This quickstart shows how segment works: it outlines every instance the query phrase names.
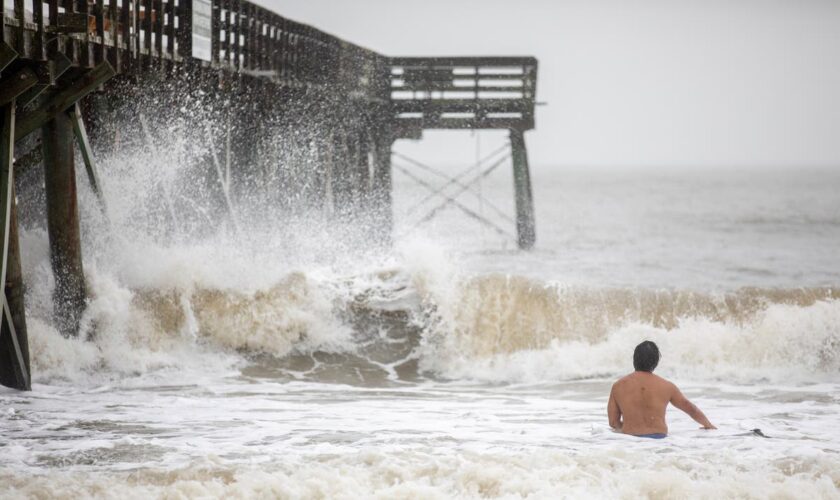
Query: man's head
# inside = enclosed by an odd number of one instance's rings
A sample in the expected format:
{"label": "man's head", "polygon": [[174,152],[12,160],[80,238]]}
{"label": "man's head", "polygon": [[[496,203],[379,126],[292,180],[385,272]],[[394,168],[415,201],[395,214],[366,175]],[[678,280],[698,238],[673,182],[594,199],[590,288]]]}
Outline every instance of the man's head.
{"label": "man's head", "polygon": [[639,371],[652,372],[658,364],[660,357],[660,353],[656,344],[651,341],[645,341],[636,346],[633,357],[634,370]]}

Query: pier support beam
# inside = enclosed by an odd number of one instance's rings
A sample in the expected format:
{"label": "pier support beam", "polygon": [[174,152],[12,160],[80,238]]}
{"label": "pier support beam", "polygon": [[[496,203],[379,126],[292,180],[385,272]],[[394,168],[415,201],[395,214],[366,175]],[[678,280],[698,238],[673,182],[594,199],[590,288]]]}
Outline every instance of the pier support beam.
{"label": "pier support beam", "polygon": [[393,226],[392,190],[391,163],[391,149],[393,140],[388,131],[384,131],[374,136],[373,149],[373,180],[371,188],[372,200],[372,208],[377,226],[375,233],[382,245],[390,245]]}
{"label": "pier support beam", "polygon": [[74,158],[74,136],[73,125],[67,113],[59,113],[42,128],[42,139],[47,207],[47,216],[51,262],[56,284],[53,299],[56,322],[61,333],[65,336],[74,336],[78,334],[79,322],[86,302],[86,291],[82,260]]}
{"label": "pier support beam", "polygon": [[13,167],[15,104],[13,100],[1,109],[2,123],[0,127],[0,220],[2,224],[2,240],[0,274],[0,282],[4,283],[3,294],[0,301],[0,384],[20,390],[30,390],[31,386],[29,355],[23,295],[23,288],[18,237]]}
{"label": "pier support beam", "polygon": [[345,133],[344,140],[346,157],[342,160],[343,176],[344,176],[347,190],[347,197],[345,204],[342,208],[342,213],[346,216],[348,220],[354,220],[358,213],[360,194],[359,165],[359,150],[358,135],[351,129]]}
{"label": "pier support beam", "polygon": [[107,217],[107,208],[96,165],[93,156],[86,128],[83,120],[80,106],[77,102],[68,112],[85,166],[90,185],[101,205],[101,207]]}
{"label": "pier support beam", "polygon": [[31,390],[31,373],[27,331],[25,315],[24,289],[21,265],[18,230],[17,211],[13,187],[10,211],[7,268],[4,291],[11,323],[14,327],[13,331],[6,327],[6,310],[2,311],[4,318],[2,330],[0,334],[0,384],[20,390]]}
{"label": "pier support beam", "polygon": [[370,170],[370,144],[366,129],[354,134],[357,145],[356,149],[355,174],[355,183],[354,190],[356,194],[356,208],[359,214],[368,214],[370,210],[371,197],[370,188],[371,175]]}
{"label": "pier support beam", "polygon": [[531,249],[534,245],[536,236],[535,231],[534,205],[527,153],[523,131],[519,129],[510,129],[510,138],[514,175],[516,221],[518,245],[520,249]]}
{"label": "pier support beam", "polygon": [[333,212],[339,220],[346,221],[352,212],[353,197],[352,166],[352,162],[353,152],[349,141],[347,135],[344,131],[339,131],[334,135],[333,150],[333,156],[331,176],[331,182],[333,203],[334,207]]}

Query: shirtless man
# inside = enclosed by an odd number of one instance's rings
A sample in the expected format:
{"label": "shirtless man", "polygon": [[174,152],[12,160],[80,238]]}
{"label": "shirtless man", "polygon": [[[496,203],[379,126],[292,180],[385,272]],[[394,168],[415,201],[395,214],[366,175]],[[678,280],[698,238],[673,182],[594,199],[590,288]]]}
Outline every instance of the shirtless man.
{"label": "shirtless man", "polygon": [[660,355],[658,347],[652,341],[644,341],[635,348],[633,360],[635,371],[619,380],[612,386],[607,409],[610,426],[617,431],[641,437],[660,439],[667,436],[668,429],[665,419],[666,408],[669,402],[687,414],[697,422],[702,425],[702,429],[717,429],[709,421],[702,411],[689,401],[674,384],[652,373],[659,361]]}

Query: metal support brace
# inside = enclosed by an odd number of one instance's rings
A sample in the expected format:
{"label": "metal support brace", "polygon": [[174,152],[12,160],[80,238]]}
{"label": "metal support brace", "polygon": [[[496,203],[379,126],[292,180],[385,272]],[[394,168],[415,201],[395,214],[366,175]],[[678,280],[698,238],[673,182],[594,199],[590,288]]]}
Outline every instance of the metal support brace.
{"label": "metal support brace", "polygon": [[442,210],[451,204],[456,204],[456,198],[468,190],[474,184],[486,177],[501,165],[508,159],[508,155],[504,155],[498,159],[465,183],[461,183],[462,187],[455,191],[450,196],[436,191],[434,188],[430,191],[435,192],[446,201],[433,208],[427,215],[422,218],[418,224],[427,222],[437,215]]}
{"label": "metal support brace", "polygon": [[[474,174],[475,170],[483,171],[485,162],[496,159],[492,165],[498,166],[510,156],[509,153],[500,158],[499,153],[507,152],[509,146],[506,144],[480,159],[476,163],[464,169],[453,177],[435,168],[431,167],[394,151],[393,156],[436,176],[444,178],[448,181],[437,189],[430,193],[407,210],[407,214],[411,214],[424,205],[428,201],[443,194],[453,185],[459,187],[458,195],[470,189],[487,175],[481,174],[466,182],[461,181],[467,176]],[[514,224],[515,220],[488,200],[483,198],[481,201],[495,211],[499,217]]]}
{"label": "metal support brace", "polygon": [[[512,237],[509,233],[490,220],[482,216],[473,210],[460,203],[456,198],[442,194],[440,195],[445,201],[416,224],[418,226],[429,221],[437,214],[440,209],[451,204],[460,209],[463,213],[490,228],[505,238]],[[411,171],[398,165],[394,165],[394,168],[398,170],[402,173],[430,191],[434,191],[435,187],[412,173]]]}

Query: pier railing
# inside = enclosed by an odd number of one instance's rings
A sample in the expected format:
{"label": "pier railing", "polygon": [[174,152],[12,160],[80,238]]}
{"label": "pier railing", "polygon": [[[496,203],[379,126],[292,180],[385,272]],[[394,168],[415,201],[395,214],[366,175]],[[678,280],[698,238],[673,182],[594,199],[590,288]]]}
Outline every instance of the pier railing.
{"label": "pier railing", "polygon": [[436,128],[449,129],[509,129],[528,130],[534,128],[534,111],[536,87],[537,61],[534,57],[437,57],[390,58],[390,85],[393,119],[401,131],[408,136],[416,135],[424,129]]}
{"label": "pier railing", "polygon": [[106,60],[118,73],[165,70],[186,62],[270,80],[283,85],[304,85],[335,84],[349,73],[341,68],[351,65],[354,78],[344,84],[357,87],[376,87],[376,71],[380,71],[386,58],[374,52],[352,44],[310,26],[290,20],[257,5],[243,0],[4,0],[4,19],[2,25],[2,40],[22,59],[41,61],[67,58],[68,65],[91,68]]}

